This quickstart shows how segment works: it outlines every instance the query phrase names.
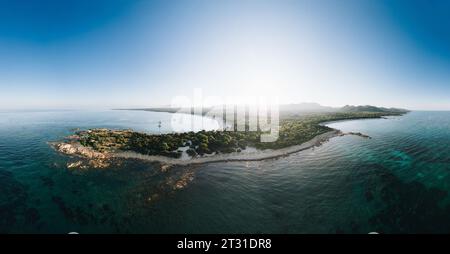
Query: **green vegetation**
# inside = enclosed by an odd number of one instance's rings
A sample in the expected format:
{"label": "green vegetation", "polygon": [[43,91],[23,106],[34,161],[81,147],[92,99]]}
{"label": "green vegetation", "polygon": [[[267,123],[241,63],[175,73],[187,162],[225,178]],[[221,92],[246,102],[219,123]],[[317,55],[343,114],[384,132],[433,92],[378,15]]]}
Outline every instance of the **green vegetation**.
{"label": "green vegetation", "polygon": [[326,122],[333,121],[356,119],[361,119],[380,118],[391,115],[401,115],[400,113],[392,112],[387,113],[375,112],[335,112],[333,113],[321,113],[297,115],[284,115],[280,121],[280,131],[278,140],[276,142],[268,143],[258,143],[255,147],[262,149],[278,149],[294,145],[298,145],[310,140],[316,136],[332,130],[334,130],[321,124]]}
{"label": "green vegetation", "polygon": [[84,146],[90,147],[100,152],[115,151],[133,151],[141,154],[150,155],[161,155],[175,158],[179,158],[182,153],[178,148],[189,146],[187,151],[188,155],[192,156],[216,153],[223,153],[238,152],[244,149],[248,146],[255,147],[259,149],[277,149],[294,145],[299,145],[311,139],[316,136],[332,130],[331,128],[321,125],[321,123],[332,121],[351,119],[378,118],[388,115],[400,115],[400,113],[394,112],[338,112],[334,113],[308,114],[299,116],[297,115],[284,115],[280,121],[280,128],[279,137],[276,142],[264,143],[260,142],[261,131],[252,132],[248,131],[237,132],[231,131],[207,131],[179,133],[174,133],[158,135],[153,135],[125,130],[118,130],[96,129],[85,131],[81,131],[77,133],[80,138],[80,143]]}

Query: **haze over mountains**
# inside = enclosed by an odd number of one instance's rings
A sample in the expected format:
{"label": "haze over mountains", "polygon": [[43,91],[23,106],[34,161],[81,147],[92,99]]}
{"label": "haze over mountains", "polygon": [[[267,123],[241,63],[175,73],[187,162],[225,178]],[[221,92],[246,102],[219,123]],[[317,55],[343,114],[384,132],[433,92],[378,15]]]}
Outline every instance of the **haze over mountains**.
{"label": "haze over mountains", "polygon": [[[359,106],[348,105],[341,107],[335,107],[323,106],[317,103],[299,103],[297,104],[283,104],[279,105],[280,112],[285,113],[316,113],[339,112],[382,112],[405,113],[410,111],[406,109],[396,108],[377,107],[370,105],[357,105]],[[184,113],[190,113],[193,111],[198,112],[201,110],[195,110],[192,108],[185,108],[163,107],[156,107],[152,108],[136,108],[132,110],[139,110],[159,112],[169,112],[173,113],[177,112]],[[203,108],[203,114],[214,111],[218,113],[222,112],[223,106],[213,106],[215,107]]]}
{"label": "haze over mountains", "polygon": [[299,103],[297,104],[290,104],[280,105],[280,111],[285,111],[308,112],[337,112],[335,111],[344,112],[397,112],[401,113],[408,112],[408,110],[399,108],[390,108],[380,107],[369,105],[360,105],[356,106],[352,105],[346,105],[342,107],[335,107],[323,106],[317,103]]}

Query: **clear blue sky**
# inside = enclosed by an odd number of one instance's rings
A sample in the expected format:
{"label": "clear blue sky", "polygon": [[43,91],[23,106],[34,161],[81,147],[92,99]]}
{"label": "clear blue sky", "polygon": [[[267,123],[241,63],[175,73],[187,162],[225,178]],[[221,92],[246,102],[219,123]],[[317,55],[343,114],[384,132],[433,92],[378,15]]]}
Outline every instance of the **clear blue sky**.
{"label": "clear blue sky", "polygon": [[450,10],[450,1],[384,1],[380,0],[304,1],[244,1],[207,0],[203,1],[124,1],[108,0],[96,1],[0,0],[0,108],[140,107],[168,104],[175,95],[192,95],[194,88],[202,88],[206,95],[218,96],[259,94],[263,95],[278,94],[282,102],[317,102],[325,105],[368,104],[416,109],[450,109]]}

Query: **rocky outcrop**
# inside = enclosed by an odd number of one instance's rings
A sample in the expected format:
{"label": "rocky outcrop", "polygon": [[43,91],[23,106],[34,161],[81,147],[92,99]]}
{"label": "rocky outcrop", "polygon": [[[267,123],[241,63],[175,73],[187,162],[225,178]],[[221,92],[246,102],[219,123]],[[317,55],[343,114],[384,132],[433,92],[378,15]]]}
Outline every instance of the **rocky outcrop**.
{"label": "rocky outcrop", "polygon": [[194,173],[192,172],[186,172],[177,180],[173,186],[173,189],[176,190],[184,189],[190,182],[194,180]]}
{"label": "rocky outcrop", "polygon": [[82,161],[78,161],[76,162],[68,163],[67,166],[67,168],[71,169],[74,168],[80,168],[83,164],[83,162]]}
{"label": "rocky outcrop", "polygon": [[98,168],[105,168],[110,166],[110,161],[111,157],[109,153],[105,152],[100,152],[96,151],[91,148],[82,146],[79,142],[70,141],[72,142],[66,142],[56,143],[52,146],[59,152],[66,155],[78,157],[82,159],[77,161],[67,163],[67,169],[75,169]]}
{"label": "rocky outcrop", "polygon": [[109,155],[108,153],[103,153],[95,151],[91,148],[82,146],[78,143],[57,143],[55,146],[56,150],[64,154],[69,155],[75,155],[90,159],[106,159],[110,156]]}
{"label": "rocky outcrop", "polygon": [[353,135],[368,139],[371,139],[371,137],[365,134],[358,132],[350,132],[346,134],[351,135]]}

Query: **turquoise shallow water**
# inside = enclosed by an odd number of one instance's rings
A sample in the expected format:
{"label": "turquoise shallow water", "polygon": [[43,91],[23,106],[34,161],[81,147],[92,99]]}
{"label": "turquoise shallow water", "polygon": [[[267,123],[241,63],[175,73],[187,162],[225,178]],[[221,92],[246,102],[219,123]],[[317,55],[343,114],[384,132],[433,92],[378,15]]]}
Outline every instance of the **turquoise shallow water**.
{"label": "turquoise shallow water", "polygon": [[[450,233],[450,149],[450,112],[413,112],[403,116],[386,119],[358,120],[332,123],[328,125],[345,131],[361,132],[370,135],[372,139],[348,136],[334,138],[320,147],[293,154],[285,158],[256,162],[233,162],[174,168],[164,173],[150,163],[131,160],[107,169],[69,170],[65,165],[71,159],[55,153],[45,142],[59,139],[71,133],[74,128],[131,128],[143,131],[158,133],[157,121],[163,121],[161,132],[169,132],[170,115],[165,113],[121,111],[52,111],[46,112],[0,112],[0,232],[15,233],[64,233],[75,231],[82,233],[339,233],[367,233],[373,231],[384,233]],[[175,190],[172,184],[187,174],[194,178],[183,190]]]}

